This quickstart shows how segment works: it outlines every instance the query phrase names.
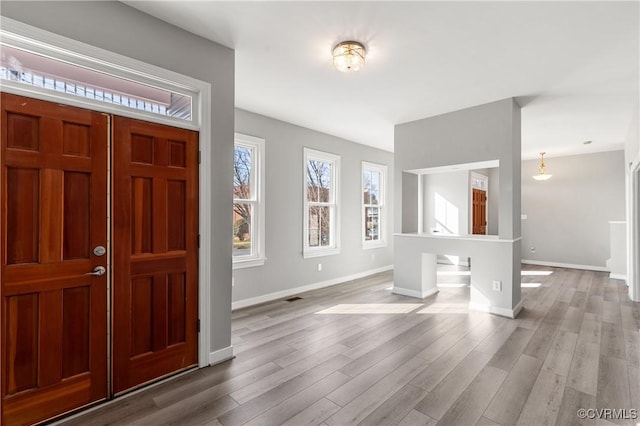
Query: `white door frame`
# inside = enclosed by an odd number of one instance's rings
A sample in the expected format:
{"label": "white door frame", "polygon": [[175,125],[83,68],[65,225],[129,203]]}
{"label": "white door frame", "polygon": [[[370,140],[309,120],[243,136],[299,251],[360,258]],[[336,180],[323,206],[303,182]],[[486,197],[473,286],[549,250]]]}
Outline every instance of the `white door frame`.
{"label": "white door frame", "polygon": [[630,299],[636,302],[640,302],[640,153],[638,157],[634,162],[629,164],[628,178],[627,183],[628,194],[627,199],[627,226],[627,284],[629,287],[629,295]]}
{"label": "white door frame", "polygon": [[0,33],[2,42],[37,53],[44,53],[48,56],[64,60],[70,63],[91,68],[98,71],[186,94],[192,97],[192,121],[181,120],[83,98],[61,92],[55,92],[11,81],[1,80],[0,91],[118,115],[198,131],[201,160],[199,171],[199,231],[201,236],[199,256],[198,287],[200,330],[198,337],[198,366],[203,367],[210,365],[211,330],[210,310],[212,271],[210,259],[211,253],[211,227],[209,217],[212,211],[211,182],[212,158],[211,135],[211,84],[203,81],[149,64],[37,28],[6,17],[0,17]]}
{"label": "white door frame", "polygon": [[[485,216],[486,222],[485,227],[485,231],[488,236],[489,232],[488,233],[489,224],[489,177],[474,171],[471,171],[469,175],[469,208],[468,215],[469,219],[468,228],[468,233],[473,235],[473,189],[477,189],[485,192],[486,199],[485,210]],[[473,185],[474,178],[484,182],[485,187],[481,188]]]}

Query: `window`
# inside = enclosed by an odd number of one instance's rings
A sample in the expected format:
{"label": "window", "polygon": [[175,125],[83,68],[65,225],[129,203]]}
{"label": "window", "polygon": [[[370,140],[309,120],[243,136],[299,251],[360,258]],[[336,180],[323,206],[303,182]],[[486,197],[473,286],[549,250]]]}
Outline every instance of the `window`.
{"label": "window", "polygon": [[305,148],[304,153],[305,175],[304,204],[304,246],[303,253],[304,257],[313,257],[339,253],[339,221],[337,208],[340,160],[338,156]]}
{"label": "window", "polygon": [[385,230],[385,185],[387,166],[364,162],[362,164],[362,191],[363,197],[362,212],[363,248],[369,248],[380,247],[386,245]]}
{"label": "window", "polygon": [[64,95],[65,99],[75,99],[92,109],[109,111],[128,109],[144,119],[154,117],[163,120],[192,123],[196,114],[197,94],[166,80],[162,81],[142,72],[130,70],[123,66],[118,67],[103,60],[99,61],[81,53],[71,53],[63,49],[48,47],[8,32],[2,32],[0,67],[0,81],[4,86],[47,96],[54,96]]}
{"label": "window", "polygon": [[265,260],[264,253],[264,209],[263,205],[264,183],[264,140],[259,138],[237,134],[235,136],[233,177],[234,181],[233,194],[234,198],[233,209],[233,256],[234,268],[250,267],[263,265]]}

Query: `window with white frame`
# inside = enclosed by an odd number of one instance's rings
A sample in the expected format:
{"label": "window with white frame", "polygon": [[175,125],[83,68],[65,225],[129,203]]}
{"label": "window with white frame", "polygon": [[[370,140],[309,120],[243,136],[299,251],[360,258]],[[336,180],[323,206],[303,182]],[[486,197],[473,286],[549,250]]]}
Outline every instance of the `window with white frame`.
{"label": "window with white frame", "polygon": [[94,60],[74,55],[73,59],[87,63],[82,65],[74,63],[69,54],[61,50],[53,52],[56,57],[33,52],[39,48],[11,34],[3,34],[2,53],[0,60],[0,81],[9,87],[30,86],[29,90],[34,90],[40,93],[62,93],[69,97],[76,97],[93,104],[131,109],[139,112],[191,122],[193,118],[194,96],[188,93],[181,93],[169,84],[159,88],[158,81],[152,81],[156,85],[147,83],[143,77],[137,75],[133,78],[126,78],[118,74],[127,73],[120,69],[115,69],[113,65],[102,63],[97,64]]}
{"label": "window with white frame", "polygon": [[304,191],[304,245],[303,253],[304,257],[310,257],[327,255],[339,253],[339,229],[338,198],[340,157],[335,155],[305,148],[304,153],[305,182]]}
{"label": "window with white frame", "polygon": [[264,140],[257,137],[235,134],[233,178],[233,256],[234,268],[257,266],[263,265],[265,260],[264,251],[264,209],[263,205],[264,187]]}
{"label": "window with white frame", "polygon": [[363,245],[365,248],[378,247],[386,245],[385,230],[385,191],[387,167],[386,166],[366,162],[362,162],[362,217]]}

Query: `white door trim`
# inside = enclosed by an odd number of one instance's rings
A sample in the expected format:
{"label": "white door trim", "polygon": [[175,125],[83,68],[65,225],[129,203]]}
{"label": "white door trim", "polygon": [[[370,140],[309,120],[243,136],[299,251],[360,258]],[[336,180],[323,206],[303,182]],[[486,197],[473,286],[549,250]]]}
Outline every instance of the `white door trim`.
{"label": "white door trim", "polygon": [[640,301],[640,155],[635,161],[629,164],[628,185],[627,183],[628,193],[627,199],[628,205],[627,232],[628,243],[627,246],[627,283],[629,287],[629,295],[630,299],[637,302]]}
{"label": "white door trim", "polygon": [[[486,218],[485,231],[488,235],[489,203],[489,177],[478,173],[472,170],[469,175],[469,207],[468,218],[469,216],[468,230],[469,234],[473,234],[473,189],[477,189],[485,192],[486,199],[485,210],[485,220]],[[484,182],[484,188],[478,187],[473,185],[474,178],[483,182]]]}
{"label": "white door trim", "polygon": [[61,92],[55,92],[5,80],[1,80],[0,91],[79,107],[162,124],[199,131],[199,148],[201,152],[201,160],[199,178],[199,231],[201,236],[199,258],[199,277],[198,287],[200,330],[198,341],[198,366],[203,367],[210,365],[209,356],[211,345],[210,297],[212,277],[211,258],[212,232],[209,217],[212,211],[211,183],[212,157],[211,134],[211,84],[206,82],[65,37],[4,17],[0,17],[0,34],[3,41],[10,40],[12,45],[19,45],[35,52],[44,53],[52,57],[64,57],[64,61],[83,66],[90,64],[91,68],[117,76],[192,95],[192,121],[181,120],[82,98]]}

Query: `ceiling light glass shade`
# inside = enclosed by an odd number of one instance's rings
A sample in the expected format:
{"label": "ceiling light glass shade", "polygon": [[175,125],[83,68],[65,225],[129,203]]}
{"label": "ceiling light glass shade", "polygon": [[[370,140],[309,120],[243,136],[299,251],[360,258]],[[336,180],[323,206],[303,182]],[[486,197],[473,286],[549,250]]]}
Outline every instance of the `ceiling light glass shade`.
{"label": "ceiling light glass shade", "polygon": [[353,41],[347,41],[337,44],[333,50],[333,62],[336,69],[342,72],[346,72],[357,71],[363,67],[365,60],[365,54],[366,52],[364,46],[360,43]]}
{"label": "ceiling light glass shade", "polygon": [[541,151],[540,156],[541,154],[541,159],[539,167],[539,171],[538,175],[534,175],[533,178],[536,180],[541,181],[545,181],[551,178],[553,176],[550,174],[546,174],[545,171],[544,155],[547,153]]}
{"label": "ceiling light glass shade", "polygon": [[536,180],[540,181],[544,181],[550,179],[552,176],[553,175],[541,173],[543,174],[534,175],[533,178]]}

